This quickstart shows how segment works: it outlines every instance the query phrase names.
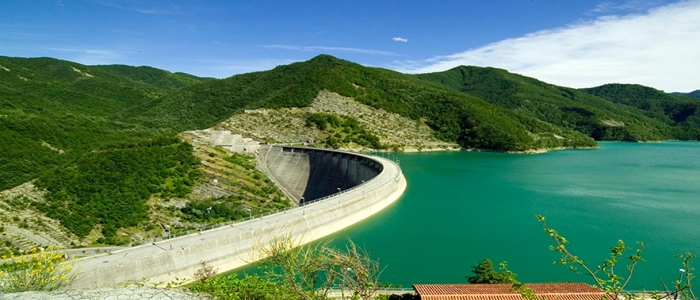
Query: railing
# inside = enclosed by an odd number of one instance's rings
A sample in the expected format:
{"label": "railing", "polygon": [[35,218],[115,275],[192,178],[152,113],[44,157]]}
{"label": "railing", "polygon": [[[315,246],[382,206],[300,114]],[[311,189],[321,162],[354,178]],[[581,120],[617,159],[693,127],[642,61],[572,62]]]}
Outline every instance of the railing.
{"label": "railing", "polygon": [[[181,232],[168,234],[167,236],[158,237],[151,239],[145,239],[137,243],[130,243],[128,247],[134,247],[144,245],[152,244],[172,239],[195,234],[202,234],[203,232],[227,226],[234,226],[234,225],[252,221],[259,218],[263,218],[271,215],[290,211],[301,207],[305,207],[342,194],[362,188],[376,181],[379,176],[379,174],[367,181],[347,189],[326,196],[301,203],[296,206],[289,207],[279,210],[272,211],[261,214],[251,215],[239,221],[234,220],[230,221],[197,227],[191,230],[186,230]],[[378,183],[380,186],[388,183],[392,180],[397,181],[401,178],[402,171],[396,162],[386,159],[391,163],[395,165],[396,168],[388,168],[384,167],[382,172],[393,169],[399,171],[395,174],[391,174],[385,182]],[[371,158],[371,156],[362,154],[352,153],[350,154],[364,156]],[[90,248],[76,248],[72,250],[90,250]],[[277,183],[271,177],[270,179],[277,185]],[[99,254],[93,253],[94,256]],[[268,173],[265,173],[270,177]],[[341,152],[345,151],[337,151]]]}

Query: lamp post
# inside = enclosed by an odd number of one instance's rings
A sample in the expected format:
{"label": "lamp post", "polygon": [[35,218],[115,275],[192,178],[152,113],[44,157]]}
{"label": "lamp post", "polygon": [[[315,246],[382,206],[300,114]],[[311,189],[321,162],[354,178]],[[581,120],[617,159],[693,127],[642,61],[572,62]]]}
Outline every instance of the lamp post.
{"label": "lamp post", "polygon": [[362,180],[362,185],[363,197],[363,201],[366,197],[365,196],[365,188],[364,183],[365,185],[365,180]]}
{"label": "lamp post", "polygon": [[339,205],[341,201],[340,195],[339,195],[341,191],[341,188],[339,187],[337,188],[338,194],[338,201]]}
{"label": "lamp post", "polygon": [[252,210],[249,208],[245,208],[249,213],[249,229],[252,230]]}
{"label": "lamp post", "polygon": [[674,293],[674,300],[676,300],[678,296],[679,291],[680,292],[679,288],[681,284],[681,280],[683,275],[686,271],[685,269],[679,269],[679,278],[677,284],[676,290]]}
{"label": "lamp post", "polygon": [[305,197],[302,196],[300,199],[300,204],[302,207],[302,213],[303,211],[302,215],[305,215],[305,209],[304,205],[305,201]]}

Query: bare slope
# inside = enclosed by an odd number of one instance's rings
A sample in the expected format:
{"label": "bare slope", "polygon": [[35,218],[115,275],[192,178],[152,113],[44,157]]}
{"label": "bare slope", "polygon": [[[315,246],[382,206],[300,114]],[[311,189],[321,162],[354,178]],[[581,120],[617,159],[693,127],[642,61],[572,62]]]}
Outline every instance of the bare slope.
{"label": "bare slope", "polygon": [[[352,99],[323,89],[308,107],[300,108],[290,108],[250,110],[243,113],[234,115],[217,126],[218,127],[248,135],[263,141],[279,143],[307,143],[313,146],[328,146],[325,142],[331,133],[308,124],[307,120],[310,115],[316,113],[324,113],[341,116],[353,117],[358,120],[359,125],[371,134],[377,136],[381,144],[391,148],[407,151],[416,150],[425,151],[430,150],[459,149],[459,145],[438,140],[433,130],[423,122],[410,119],[397,114],[374,108],[357,102]],[[368,148],[352,143],[342,145],[340,149],[359,150],[369,150]]]}

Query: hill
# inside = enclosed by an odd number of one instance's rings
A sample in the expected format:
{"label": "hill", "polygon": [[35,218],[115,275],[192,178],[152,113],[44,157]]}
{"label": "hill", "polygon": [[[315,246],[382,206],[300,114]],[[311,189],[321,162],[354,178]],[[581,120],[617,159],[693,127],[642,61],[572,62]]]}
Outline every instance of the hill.
{"label": "hill", "polygon": [[[184,230],[189,226],[243,217],[242,205],[252,209],[253,213],[269,211],[289,205],[270,181],[250,167],[255,165],[244,158],[232,159],[231,155],[216,149],[194,146],[174,128],[165,126],[153,128],[129,120],[133,114],[153,105],[166,95],[185,87],[212,80],[181,73],[173,73],[148,67],[132,67],[120,65],[90,66],[49,58],[22,58],[0,57],[0,192],[0,226],[5,242],[0,245],[0,253],[54,242],[66,246],[100,243],[119,244],[161,235],[163,229],[159,224],[180,224],[171,231]],[[214,196],[197,196],[212,178],[223,179]],[[204,205],[213,209],[211,214],[202,217],[200,208]],[[224,179],[231,177],[238,178],[232,182]]]}
{"label": "hill", "polygon": [[161,96],[184,86],[193,84],[203,80],[195,77],[179,75],[147,67],[107,66],[89,66],[48,58],[18,58],[0,57],[0,134],[3,138],[0,153],[4,154],[0,159],[0,190],[14,186],[36,177],[39,173],[76,158],[83,153],[116,141],[127,142],[156,137],[160,134],[137,124],[125,122],[122,117],[130,108],[146,105]]}
{"label": "hill", "polygon": [[648,117],[665,123],[672,126],[673,130],[672,135],[668,138],[683,139],[700,139],[700,100],[688,97],[668,94],[652,88],[639,85],[625,84],[609,84],[601,86],[581,90],[588,93],[622,105],[641,110],[642,114]]}
{"label": "hill", "polygon": [[264,213],[290,205],[273,183],[256,169],[252,156],[233,154],[202,141],[193,130],[215,127],[229,129],[264,142],[303,142],[317,146],[359,150],[368,149],[409,150],[476,148],[520,152],[561,148],[596,147],[596,140],[638,141],[699,138],[696,100],[688,97],[672,96],[643,86],[611,85],[581,90],[557,86],[494,68],[460,67],[440,73],[409,75],[383,69],[366,67],[323,54],[310,60],[277,67],[269,71],[241,74],[220,80],[164,71],[149,67],[111,66],[90,66],[49,58],[0,58],[0,222],[7,248],[0,247],[0,252],[56,241],[65,246],[95,243],[122,244],[162,235],[167,224],[171,233],[191,229],[199,225],[242,218],[248,211]]}
{"label": "hill", "polygon": [[498,106],[519,112],[546,122],[578,131],[596,140],[629,141],[643,141],[672,139],[676,137],[667,122],[647,116],[638,109],[612,102],[606,99],[575,89],[548,84],[535,79],[511,73],[500,69],[462,66],[443,72],[416,75],[419,79],[441,85],[462,93],[478,97]]}
{"label": "hill", "polygon": [[670,93],[673,95],[690,97],[695,98],[700,98],[700,90],[695,90],[695,91],[688,93],[682,93],[678,92]]}
{"label": "hill", "polygon": [[362,104],[406,117],[413,120],[425,122],[434,131],[437,138],[447,142],[456,142],[466,148],[482,148],[506,151],[521,151],[562,147],[585,147],[596,146],[592,140],[573,130],[563,128],[546,123],[518,112],[499,107],[474,96],[467,95],[425,82],[413,76],[383,69],[366,67],[325,55],[320,55],[311,60],[278,67],[270,71],[245,74],[218,81],[207,82],[184,88],[179,92],[162,98],[159,103],[133,119],[147,126],[160,126],[182,128],[203,128],[215,125],[236,113],[242,113],[244,109],[308,107],[323,89],[353,99]]}

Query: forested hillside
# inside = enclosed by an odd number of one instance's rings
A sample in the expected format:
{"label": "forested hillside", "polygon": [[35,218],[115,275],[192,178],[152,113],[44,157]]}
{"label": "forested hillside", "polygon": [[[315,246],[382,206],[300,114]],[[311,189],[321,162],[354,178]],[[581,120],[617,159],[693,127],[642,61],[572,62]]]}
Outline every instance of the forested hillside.
{"label": "forested hillside", "polygon": [[147,67],[109,66],[85,66],[70,62],[47,58],[32,59],[0,57],[0,135],[3,141],[0,146],[0,191],[34,178],[39,174],[61,164],[68,162],[93,149],[116,142],[125,143],[159,137],[163,133],[153,131],[138,124],[125,122],[122,115],[131,108],[148,104],[162,95],[204,80],[195,77],[176,74]]}
{"label": "forested hillside", "polygon": [[695,90],[695,91],[688,93],[683,93],[677,92],[671,93],[672,95],[683,96],[694,98],[700,98],[700,90]]}
{"label": "forested hillside", "polygon": [[[96,241],[114,244],[158,234],[161,223],[168,223],[171,217],[198,224],[240,218],[248,208],[257,212],[271,211],[289,205],[271,181],[257,171],[253,157],[232,155],[220,148],[197,143],[189,130],[210,128],[246,110],[258,110],[246,120],[266,123],[266,110],[279,109],[270,114],[292,111],[298,125],[317,132],[325,139],[320,145],[343,147],[350,143],[364,147],[400,149],[399,139],[379,138],[381,127],[395,135],[431,136],[431,143],[507,151],[524,151],[560,148],[596,147],[595,140],[637,141],[700,138],[700,120],[697,98],[670,95],[650,88],[634,85],[610,85],[580,90],[557,86],[495,68],[461,67],[438,73],[409,75],[383,69],[366,67],[326,55],[320,55],[310,60],[277,67],[271,70],[238,75],[220,80],[164,71],[149,67],[133,67],[120,65],[90,66],[48,58],[0,58],[0,192],[18,186],[39,188],[40,196],[25,197],[10,193],[0,194],[0,223],[40,231],[41,220],[27,212],[34,210],[59,221],[79,242]],[[384,116],[383,122],[399,122],[412,126],[373,122],[369,115]],[[222,181],[217,187],[207,183],[215,178]],[[320,95],[324,95],[325,102],[311,103]],[[293,128],[285,128],[286,134],[302,132]]]}
{"label": "forested hillside", "polygon": [[478,97],[502,107],[517,111],[549,123],[576,130],[598,140],[643,141],[673,139],[677,137],[673,128],[665,121],[645,114],[637,108],[628,106],[575,89],[557,86],[495,68],[471,67],[462,66],[444,72],[415,75],[420,79],[442,85],[463,93]]}
{"label": "forested hillside", "polygon": [[[131,121],[133,114],[151,106],[166,94],[175,92],[184,87],[211,80],[180,73],[173,73],[148,67],[133,67],[120,65],[90,66],[48,58],[20,58],[0,57],[0,160],[0,191],[8,189],[33,180],[36,187],[47,192],[42,201],[29,201],[27,197],[18,195],[0,199],[0,226],[7,230],[3,236],[16,247],[19,237],[11,234],[26,230],[48,230],[41,216],[32,211],[31,207],[60,222],[71,235],[62,236],[69,240],[72,235],[92,241],[111,243],[128,243],[130,238],[116,235],[117,231],[127,227],[142,226],[146,231],[135,232],[142,237],[155,233],[160,226],[154,227],[144,223],[154,222],[151,209],[159,207],[145,204],[155,195],[162,199],[181,198],[189,194],[200,179],[203,167],[189,144],[176,137],[179,128],[164,126],[153,128]],[[270,190],[275,197],[279,196],[271,182],[260,182],[247,190],[258,193],[258,189]],[[255,175],[246,173],[237,175],[244,180]],[[198,222],[216,221],[201,217]],[[252,200],[247,206],[257,206]]]}
{"label": "forested hillside", "polygon": [[683,139],[691,139],[695,140],[700,139],[700,100],[689,97],[668,94],[658,90],[640,85],[624,84],[609,84],[601,86],[581,90],[588,93],[608,100],[614,103],[618,103],[623,105],[641,110],[644,115],[653,119],[658,120],[672,126],[674,130],[670,138]]}
{"label": "forested hillside", "polygon": [[457,142],[467,148],[482,148],[509,151],[563,147],[586,147],[595,146],[594,141],[573,130],[563,128],[546,123],[518,112],[502,108],[475,97],[452,91],[447,88],[427,83],[413,76],[387,70],[367,67],[322,54],[311,60],[278,67],[270,71],[245,74],[218,81],[208,82],[188,87],[161,99],[159,103],[143,114],[136,116],[135,120],[147,126],[161,126],[183,128],[204,128],[212,125],[243,109],[295,107],[304,107],[309,105],[320,91],[324,89],[352,98],[361,103],[405,116],[415,120],[422,119],[435,130],[438,138],[446,141]]}

